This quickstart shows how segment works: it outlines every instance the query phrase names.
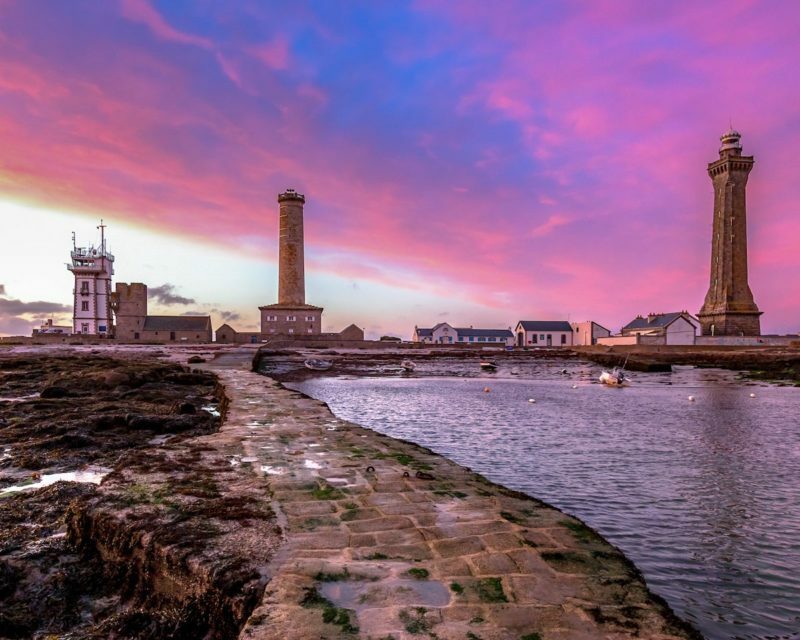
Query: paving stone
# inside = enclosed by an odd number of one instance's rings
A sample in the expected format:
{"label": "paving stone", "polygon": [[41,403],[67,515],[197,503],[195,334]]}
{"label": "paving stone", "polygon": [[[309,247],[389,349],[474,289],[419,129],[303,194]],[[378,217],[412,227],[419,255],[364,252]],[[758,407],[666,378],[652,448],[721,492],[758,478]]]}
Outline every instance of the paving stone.
{"label": "paving stone", "polygon": [[489,576],[493,576],[513,573],[518,571],[517,566],[508,555],[501,553],[485,553],[476,555],[470,557],[470,562],[474,568],[476,575]]}
{"label": "paving stone", "polygon": [[379,545],[387,545],[412,544],[424,542],[425,540],[421,533],[416,528],[403,529],[375,532],[375,536],[376,540]]}
{"label": "paving stone", "polygon": [[461,556],[470,555],[481,551],[485,548],[478,537],[468,537],[464,538],[455,538],[436,541],[430,543],[434,549],[440,556],[445,557]]}
{"label": "paving stone", "polygon": [[487,548],[492,551],[510,551],[518,549],[523,545],[522,540],[520,536],[515,533],[497,533],[480,536],[482,541]]}
{"label": "paving stone", "polygon": [[378,544],[376,538],[374,534],[352,534],[349,539],[349,546],[354,547],[373,547]]}
{"label": "paving stone", "polygon": [[438,575],[449,578],[463,576],[473,576],[472,568],[467,560],[461,557],[450,558],[437,560],[434,564],[435,570]]}
{"label": "paving stone", "polygon": [[409,518],[400,516],[389,516],[368,520],[358,520],[345,523],[348,529],[353,533],[365,533],[410,528],[414,527],[414,524]]}
{"label": "paving stone", "polygon": [[511,558],[518,568],[515,572],[551,576],[554,574],[549,564],[541,558],[540,554],[533,550],[528,548],[519,548],[514,550],[509,551],[507,555]]}

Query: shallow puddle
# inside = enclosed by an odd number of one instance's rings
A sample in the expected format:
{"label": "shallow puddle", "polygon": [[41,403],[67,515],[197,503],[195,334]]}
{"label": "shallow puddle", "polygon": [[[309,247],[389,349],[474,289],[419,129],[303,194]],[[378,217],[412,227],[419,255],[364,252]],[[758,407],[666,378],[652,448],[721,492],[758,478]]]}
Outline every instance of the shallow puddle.
{"label": "shallow puddle", "polygon": [[377,583],[360,581],[334,582],[323,583],[320,589],[322,595],[339,607],[355,610],[356,612],[367,609],[392,605],[404,605],[425,606],[435,608],[447,606],[450,602],[450,592],[445,585],[437,581],[394,578]]}
{"label": "shallow puddle", "polygon": [[98,468],[90,468],[84,470],[43,475],[37,481],[26,484],[11,486],[0,490],[0,494],[4,494],[41,488],[52,485],[60,481],[80,482],[87,483],[99,484],[102,480],[110,471],[110,469]]}

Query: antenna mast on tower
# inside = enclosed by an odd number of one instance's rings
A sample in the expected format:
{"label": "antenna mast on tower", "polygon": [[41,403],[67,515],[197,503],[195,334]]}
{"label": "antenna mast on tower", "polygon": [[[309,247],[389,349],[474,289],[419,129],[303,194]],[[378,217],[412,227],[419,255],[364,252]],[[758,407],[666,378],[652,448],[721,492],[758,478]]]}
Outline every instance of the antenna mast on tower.
{"label": "antenna mast on tower", "polygon": [[101,219],[100,224],[97,228],[101,231],[101,250],[102,254],[105,254],[105,248],[104,229],[108,226],[103,224],[103,219]]}

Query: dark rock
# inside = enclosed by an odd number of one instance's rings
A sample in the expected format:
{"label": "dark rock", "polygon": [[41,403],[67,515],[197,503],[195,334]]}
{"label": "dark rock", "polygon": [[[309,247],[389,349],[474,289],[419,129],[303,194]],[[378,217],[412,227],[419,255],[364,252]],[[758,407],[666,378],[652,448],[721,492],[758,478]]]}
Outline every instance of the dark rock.
{"label": "dark rock", "polygon": [[205,363],[206,361],[205,359],[199,356],[192,356],[186,361],[190,364],[194,364]]}
{"label": "dark rock", "polygon": [[148,430],[157,432],[161,432],[167,430],[165,426],[168,422],[168,418],[164,416],[160,416],[150,415],[146,416],[140,415],[126,415],[126,421],[129,428],[137,430]]}
{"label": "dark rock", "polygon": [[64,387],[60,386],[53,385],[44,388],[41,392],[40,395],[41,398],[49,399],[56,398],[63,398],[69,396],[69,390]]}
{"label": "dark rock", "polygon": [[181,402],[177,407],[177,413],[183,415],[196,414],[197,410],[196,406],[190,402]]}

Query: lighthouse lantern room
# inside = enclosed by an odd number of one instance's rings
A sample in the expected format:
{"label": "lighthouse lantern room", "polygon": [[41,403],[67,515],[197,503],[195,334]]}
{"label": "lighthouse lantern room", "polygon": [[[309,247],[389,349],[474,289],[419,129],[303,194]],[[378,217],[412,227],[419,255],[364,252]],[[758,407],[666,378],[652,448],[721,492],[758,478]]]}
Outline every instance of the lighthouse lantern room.
{"label": "lighthouse lantern room", "polygon": [[100,246],[76,247],[75,236],[73,232],[73,248],[71,252],[71,263],[66,266],[74,275],[75,280],[73,295],[74,300],[73,317],[73,333],[104,336],[110,337],[113,333],[112,313],[110,299],[114,257],[107,249],[104,231],[106,227],[101,219],[100,225],[96,228],[100,230]]}

